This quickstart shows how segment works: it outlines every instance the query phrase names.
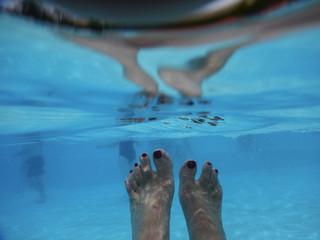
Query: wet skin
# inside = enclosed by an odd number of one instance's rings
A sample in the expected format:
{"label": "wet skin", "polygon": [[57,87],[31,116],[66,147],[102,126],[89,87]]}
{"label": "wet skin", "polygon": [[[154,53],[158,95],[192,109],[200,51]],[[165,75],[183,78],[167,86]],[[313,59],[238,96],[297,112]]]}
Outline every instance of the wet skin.
{"label": "wet skin", "polygon": [[149,155],[145,153],[140,156],[140,164],[136,163],[134,169],[126,180],[125,185],[129,196],[130,202],[132,234],[134,240],[144,240],[151,239],[156,240],[161,239],[165,240],[169,238],[170,213],[174,190],[174,180],[172,168],[173,164],[169,156],[165,151],[159,149],[154,151],[153,156],[154,163],[157,171],[152,171]]}
{"label": "wet skin", "polygon": [[200,178],[196,180],[194,179],[197,169],[197,165],[195,161],[191,160],[187,160],[181,167],[179,175],[180,179],[179,196],[180,202],[185,216],[190,238],[192,240],[221,240],[226,239],[222,223],[221,216],[222,190],[221,186],[218,180],[218,172],[216,169],[212,169],[212,164],[209,162],[204,163]]}
{"label": "wet skin", "polygon": [[[88,37],[78,36],[73,33],[63,33],[62,36],[74,42],[91,48],[108,55],[119,61],[122,65],[124,70],[124,76],[143,88],[146,93],[154,94],[158,93],[158,83],[149,75],[144,71],[137,60],[138,55],[140,50],[144,48],[159,47],[175,47],[196,46],[209,43],[217,42],[222,42],[241,37],[242,39],[221,49],[215,49],[209,50],[203,60],[199,62],[195,68],[179,69],[173,68],[164,68],[158,67],[158,74],[165,83],[178,91],[181,95],[189,97],[197,97],[202,95],[201,83],[208,77],[216,73],[224,67],[228,60],[237,49],[259,42],[282,36],[290,32],[320,25],[320,3],[315,3],[296,11],[291,11],[272,18],[265,17],[264,13],[258,17],[250,19],[244,18],[236,22],[216,23],[209,24],[195,28],[170,29],[158,30],[138,31],[132,36],[121,35],[121,32],[109,32],[100,36]],[[196,61],[200,58],[198,56],[190,61]]]}
{"label": "wet skin", "polygon": [[[168,153],[161,149],[158,149],[153,152],[153,158],[156,168],[156,172],[151,169],[150,157],[147,153],[143,153],[140,157],[140,164],[136,163],[133,170],[125,181],[126,190],[129,196],[131,213],[132,235],[134,240],[157,239],[170,239],[170,212],[174,190],[174,178],[172,169],[173,163]],[[191,240],[215,240],[226,239],[222,223],[221,214],[222,189],[219,183],[217,175],[217,170],[212,168],[212,163],[206,162],[203,166],[201,175],[198,181],[194,179],[196,172],[196,162],[192,160],[187,160],[182,166],[180,170],[180,178],[179,197],[186,221]]]}

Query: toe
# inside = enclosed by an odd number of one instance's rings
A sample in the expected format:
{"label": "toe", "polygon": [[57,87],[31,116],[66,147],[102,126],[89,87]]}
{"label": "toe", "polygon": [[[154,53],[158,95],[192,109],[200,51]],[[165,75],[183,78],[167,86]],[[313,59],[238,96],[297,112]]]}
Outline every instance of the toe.
{"label": "toe", "polygon": [[208,185],[209,183],[212,171],[212,166],[211,162],[207,162],[203,164],[202,171],[199,179],[199,183],[204,186]]}
{"label": "toe", "polygon": [[173,174],[172,170],[173,164],[171,159],[167,152],[161,149],[158,149],[153,152],[153,158],[155,166],[157,170],[157,175],[160,176],[169,177],[173,176]]}
{"label": "toe", "polygon": [[128,179],[126,179],[125,182],[125,187],[127,192],[130,197],[134,197],[134,196],[136,193],[132,188],[130,184]]}
{"label": "toe", "polygon": [[218,170],[216,169],[212,169],[210,178],[209,183],[210,189],[213,190],[214,190],[218,183]]}
{"label": "toe", "polygon": [[134,192],[138,192],[138,185],[137,181],[136,181],[134,176],[134,172],[131,172],[128,178],[128,181],[130,185]]}
{"label": "toe", "polygon": [[133,173],[134,178],[139,186],[139,184],[140,184],[142,180],[142,176],[141,167],[140,167],[141,165],[137,163],[135,163]]}
{"label": "toe", "polygon": [[186,160],[182,166],[179,173],[180,181],[181,182],[187,182],[189,181],[194,182],[194,180],[196,173],[197,169],[197,165],[195,161],[193,160]]}
{"label": "toe", "polygon": [[221,202],[223,194],[223,191],[221,186],[219,182],[217,182],[214,188],[211,189],[210,196],[215,201]]}
{"label": "toe", "polygon": [[146,153],[142,153],[140,156],[140,164],[141,162],[140,166],[141,170],[143,176],[147,175],[151,175],[152,171],[150,159],[149,155]]}

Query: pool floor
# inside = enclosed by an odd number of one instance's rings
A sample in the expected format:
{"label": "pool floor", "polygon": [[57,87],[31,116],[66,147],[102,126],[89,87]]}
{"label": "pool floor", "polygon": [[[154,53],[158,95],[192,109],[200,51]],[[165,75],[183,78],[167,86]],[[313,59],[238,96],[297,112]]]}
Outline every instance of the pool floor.
{"label": "pool floor", "polygon": [[[219,172],[220,180],[224,190],[223,207],[223,220],[226,233],[228,239],[250,239],[254,240],[269,239],[289,240],[304,239],[317,240],[320,236],[320,207],[319,166],[312,168],[294,168],[228,173]],[[0,226],[4,240],[19,240],[23,239],[42,240],[60,240],[64,239],[93,240],[113,239],[124,240],[131,239],[130,215],[128,198],[123,185],[111,183],[106,185],[77,188],[47,189],[47,201],[42,204],[35,203],[37,196],[33,191],[26,189],[19,193],[14,193],[1,197],[0,214]],[[182,211],[179,202],[176,191],[172,206],[171,227],[171,240],[184,240],[189,238]],[[176,190],[179,183],[176,181]]]}

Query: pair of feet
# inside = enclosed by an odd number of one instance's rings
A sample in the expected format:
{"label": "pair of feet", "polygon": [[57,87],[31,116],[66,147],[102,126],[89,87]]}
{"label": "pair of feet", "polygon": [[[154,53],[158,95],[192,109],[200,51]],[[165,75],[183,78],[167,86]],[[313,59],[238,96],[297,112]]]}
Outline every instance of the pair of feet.
{"label": "pair of feet", "polygon": [[[124,181],[129,196],[130,202],[132,233],[134,240],[165,240],[169,239],[170,214],[174,190],[173,162],[166,151],[158,149],[153,152],[153,159],[156,167],[156,171],[152,170],[149,154],[145,153],[141,154],[140,159],[140,163],[136,163],[128,178]],[[212,164],[209,162],[204,163],[200,178],[195,180],[197,165],[195,161],[187,159],[181,167],[179,175],[180,179],[179,194],[180,202],[185,216],[190,238],[192,240],[207,240],[226,239],[222,224],[221,215],[222,189],[218,180],[217,174],[217,170],[212,168]]]}

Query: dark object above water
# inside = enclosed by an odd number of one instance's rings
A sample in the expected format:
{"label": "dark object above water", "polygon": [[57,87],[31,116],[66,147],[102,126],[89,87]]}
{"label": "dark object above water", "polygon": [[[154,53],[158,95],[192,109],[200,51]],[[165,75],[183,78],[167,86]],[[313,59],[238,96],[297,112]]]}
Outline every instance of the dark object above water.
{"label": "dark object above water", "polygon": [[[143,27],[152,27],[186,25],[192,25],[201,22],[215,21],[227,18],[239,16],[243,16],[256,13],[277,5],[286,4],[292,0],[270,0],[266,1],[258,0],[172,0],[93,0],[89,1],[85,0],[48,0],[56,6],[66,10],[72,14],[77,19],[90,20],[91,24],[96,23],[103,24],[109,27],[115,27],[119,26],[136,28]],[[43,2],[40,0],[33,0],[39,3]]]}
{"label": "dark object above water", "polygon": [[6,11],[27,16],[39,20],[56,24],[63,26],[70,26],[76,28],[85,28],[98,31],[102,31],[106,29],[131,29],[170,28],[187,27],[201,24],[222,22],[228,20],[228,21],[247,16],[252,15],[287,4],[294,0],[271,0],[267,1],[255,0],[176,0],[164,0],[160,1],[144,0],[94,0],[90,1],[78,0],[49,0],[49,4],[45,3],[41,0],[21,0],[15,5],[5,9]]}
{"label": "dark object above water", "polygon": [[132,24],[135,25],[148,25],[171,22],[183,16],[208,3],[217,0],[93,0],[89,1],[85,0],[52,0],[50,1],[69,10],[80,17],[89,19],[92,18],[124,25]]}

